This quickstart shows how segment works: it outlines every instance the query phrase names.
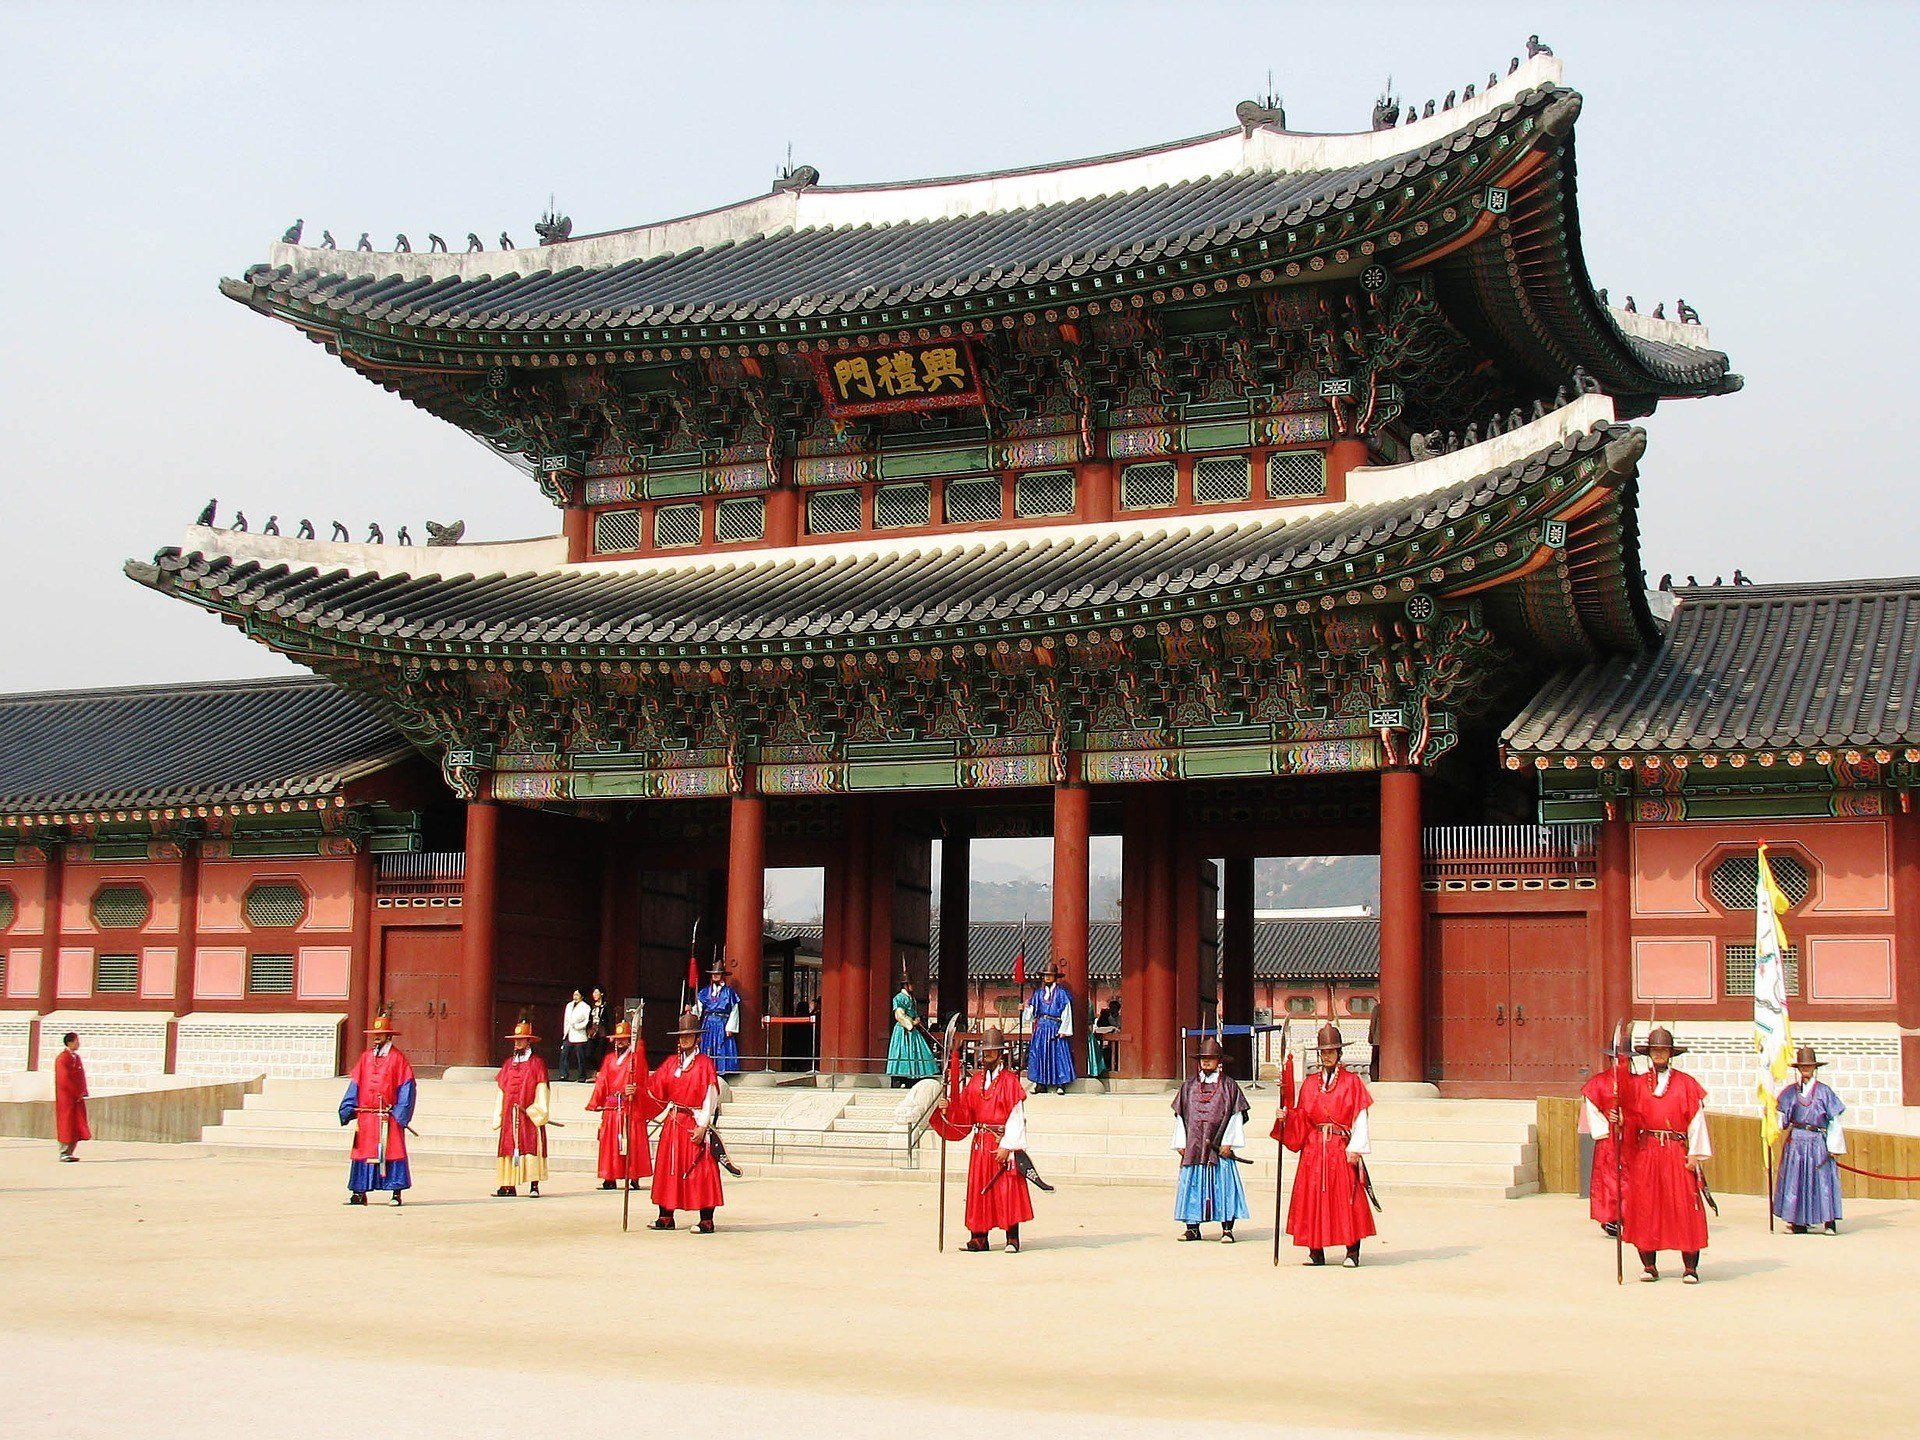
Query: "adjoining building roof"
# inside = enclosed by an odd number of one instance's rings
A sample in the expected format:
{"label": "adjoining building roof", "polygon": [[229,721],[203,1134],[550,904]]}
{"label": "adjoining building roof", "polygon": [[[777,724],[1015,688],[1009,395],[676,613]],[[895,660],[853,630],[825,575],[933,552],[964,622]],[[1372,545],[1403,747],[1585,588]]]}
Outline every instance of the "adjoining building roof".
{"label": "adjoining building roof", "polygon": [[1920,577],[1877,580],[1680,589],[1672,618],[1659,645],[1563,673],[1548,683],[1503,733],[1507,754],[1518,758],[1735,751],[1779,751],[1908,746],[1920,743]]}
{"label": "adjoining building roof", "polygon": [[[202,548],[163,550],[151,565],[129,563],[132,578],[205,607],[344,648],[455,652],[505,644],[598,655],[689,654],[685,647],[756,650],[1023,635],[1039,620],[1064,628],[1134,617],[1125,607],[1156,603],[1155,615],[1285,592],[1285,598],[1353,587],[1357,556],[1403,548],[1401,560],[1366,566],[1369,585],[1395,578],[1397,564],[1437,590],[1434,561],[1460,549],[1455,530],[1508,559],[1468,563],[1476,591],[1537,552],[1541,522],[1598,490],[1629,494],[1645,433],[1605,421],[1566,435],[1546,419],[1535,449],[1493,470],[1459,479],[1467,454],[1355,474],[1348,502],[1149,522],[1132,521],[993,535],[937,535],[896,542],[745,551],[732,555],[575,565],[515,575],[371,573],[326,563],[335,550],[323,543],[275,541],[280,564],[220,553],[221,532],[193,531]],[[1620,600],[1617,574],[1556,580],[1560,594],[1528,594],[1535,630],[1543,613],[1561,613],[1568,641],[1552,652],[1570,657],[1637,642],[1649,623]],[[434,562],[449,570],[459,561],[442,549]],[[1615,500],[1615,521],[1632,508]]]}
{"label": "adjoining building roof", "polygon": [[217,803],[319,799],[335,795],[346,783],[415,754],[401,735],[346,691],[319,677],[0,695],[0,814],[50,814]]}
{"label": "adjoining building roof", "polygon": [[[1374,917],[1258,918],[1254,930],[1254,969],[1256,981],[1376,981],[1379,968],[1379,920]],[[1024,940],[1027,974],[1031,980],[1042,974],[1051,957],[1051,928],[1048,922],[975,921],[968,928],[968,972],[970,981],[1003,982],[1012,980],[1014,960]],[[1088,928],[1090,979],[1109,985],[1120,978],[1121,927],[1119,921],[1092,921]],[[802,952],[819,955],[823,936],[819,926],[772,925],[768,931],[781,939],[798,938]],[[936,920],[932,942],[933,974],[938,974],[938,929]]]}

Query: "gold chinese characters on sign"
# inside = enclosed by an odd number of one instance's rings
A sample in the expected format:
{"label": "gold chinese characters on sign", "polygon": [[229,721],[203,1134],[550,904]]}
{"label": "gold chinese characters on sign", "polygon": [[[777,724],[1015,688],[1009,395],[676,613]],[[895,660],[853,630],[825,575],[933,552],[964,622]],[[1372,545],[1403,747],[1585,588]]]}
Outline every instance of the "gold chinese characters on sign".
{"label": "gold chinese characters on sign", "polygon": [[837,418],[982,404],[984,398],[969,346],[963,340],[941,340],[858,351],[816,353],[810,358],[828,410]]}

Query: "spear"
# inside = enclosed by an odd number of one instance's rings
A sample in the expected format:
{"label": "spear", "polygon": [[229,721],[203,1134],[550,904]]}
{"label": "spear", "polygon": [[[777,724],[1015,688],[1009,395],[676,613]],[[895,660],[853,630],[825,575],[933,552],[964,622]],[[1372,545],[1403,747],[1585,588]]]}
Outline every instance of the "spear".
{"label": "spear", "polygon": [[[954,1094],[954,1082],[959,1068],[960,1054],[956,1032],[960,1014],[956,1011],[946,1026],[942,1084],[943,1099],[950,1101]],[[947,1177],[948,1139],[943,1128],[940,1132],[940,1159],[938,1201],[938,1235],[937,1252],[943,1254],[947,1198]]]}
{"label": "spear", "polygon": [[[1276,1158],[1276,1177],[1275,1222],[1273,1236],[1273,1266],[1278,1267],[1279,1263],[1283,1225],[1284,1163],[1286,1147],[1282,1138],[1282,1124],[1276,1121],[1275,1138],[1280,1141]],[[1282,1021],[1282,1050],[1280,1084],[1280,1111],[1283,1116],[1289,1114],[1296,1099],[1289,1041],[1290,1021]]]}
{"label": "spear", "polygon": [[1630,1074],[1626,1053],[1630,1052],[1631,1046],[1622,1040],[1630,1040],[1631,1026],[1617,1021],[1614,1029],[1613,1082],[1613,1115],[1609,1116],[1610,1131],[1614,1141],[1615,1197],[1620,1209],[1614,1228],[1616,1260],[1616,1285],[1624,1285],[1624,1158],[1625,1076]]}

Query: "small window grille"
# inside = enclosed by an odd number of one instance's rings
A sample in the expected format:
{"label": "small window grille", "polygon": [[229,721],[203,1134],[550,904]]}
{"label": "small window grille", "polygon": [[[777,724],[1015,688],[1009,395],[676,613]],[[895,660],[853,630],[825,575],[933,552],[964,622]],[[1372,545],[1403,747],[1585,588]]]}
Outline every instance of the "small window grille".
{"label": "small window grille", "polygon": [[17,901],[11,890],[0,888],[0,931],[11,927],[17,917]]}
{"label": "small window grille", "polygon": [[[1758,876],[1758,857],[1756,851],[1726,855],[1714,867],[1709,878],[1709,886],[1713,899],[1726,910],[1752,912],[1756,907]],[[1769,865],[1776,885],[1791,905],[1797,907],[1809,897],[1811,878],[1805,864],[1796,856],[1789,854],[1769,854]]]}
{"label": "small window grille", "polygon": [[697,504],[678,504],[658,507],[654,517],[654,543],[656,548],[671,548],[697,545],[700,541],[702,526],[701,507]]}
{"label": "small window grille", "polygon": [[762,496],[722,501],[717,507],[715,523],[716,540],[725,543],[762,539],[765,527],[765,502]]}
{"label": "small window grille", "polygon": [[637,551],[641,546],[642,512],[636,509],[601,511],[594,520],[594,546],[596,553],[604,554]]}
{"label": "small window grille", "polygon": [[1002,482],[997,478],[985,478],[947,481],[944,492],[945,522],[949,524],[977,524],[1002,519]]}
{"label": "small window grille", "polygon": [[930,522],[930,487],[924,484],[883,486],[875,494],[875,527],[883,529],[927,526]]}
{"label": "small window grille", "polygon": [[1249,460],[1243,456],[1214,456],[1200,459],[1194,466],[1193,485],[1195,502],[1203,504],[1229,503],[1247,500],[1250,495]]}
{"label": "small window grille", "polygon": [[98,954],[95,960],[95,994],[134,994],[138,992],[139,964],[138,956],[131,954]]}
{"label": "small window grille", "polygon": [[[1724,946],[1723,959],[1724,993],[1728,998],[1753,996],[1757,951],[1753,944],[1730,944]],[[1791,998],[1800,996],[1799,953],[1797,946],[1790,945],[1785,948],[1782,957],[1787,995]]]}
{"label": "small window grille", "polygon": [[1050,471],[1021,475],[1016,483],[1015,500],[1016,513],[1023,518],[1073,514],[1075,507],[1075,477],[1071,471]]}
{"label": "small window grille", "polygon": [[95,926],[101,929],[137,929],[145,925],[150,913],[150,898],[145,890],[135,886],[105,886],[96,892],[92,905],[92,916]]}
{"label": "small window grille", "polygon": [[813,491],[807,497],[807,518],[808,532],[815,535],[856,532],[861,528],[861,511],[860,494],[856,489]]}
{"label": "small window grille", "polygon": [[1126,466],[1121,473],[1120,500],[1122,509],[1150,509],[1171,507],[1177,502],[1177,477],[1175,464],[1169,462],[1153,462]]}
{"label": "small window grille", "polygon": [[296,885],[280,883],[254,885],[245,896],[244,908],[249,925],[258,928],[291,928],[300,925],[306,919],[308,903],[306,893]]}
{"label": "small window grille", "polygon": [[1315,1014],[1317,1007],[1317,999],[1311,995],[1294,995],[1286,998],[1285,1007],[1288,1014],[1298,1016]]}
{"label": "small window grille", "polygon": [[1347,1011],[1349,1015],[1356,1017],[1370,1016],[1378,1007],[1378,998],[1370,995],[1358,995],[1350,998],[1347,1003]]}
{"label": "small window grille", "polygon": [[294,991],[294,957],[290,954],[249,954],[247,990],[250,995],[292,995]]}
{"label": "small window grille", "polygon": [[1322,496],[1326,494],[1325,455],[1318,451],[1275,451],[1268,455],[1266,470],[1266,493],[1269,498],[1296,498]]}

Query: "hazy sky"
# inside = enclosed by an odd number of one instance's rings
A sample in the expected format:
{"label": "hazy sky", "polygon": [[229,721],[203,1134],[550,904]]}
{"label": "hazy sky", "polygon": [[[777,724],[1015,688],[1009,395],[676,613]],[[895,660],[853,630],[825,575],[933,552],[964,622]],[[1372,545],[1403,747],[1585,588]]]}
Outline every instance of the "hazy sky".
{"label": "hazy sky", "polygon": [[550,191],[583,232],[666,218],[765,191],[788,148],[831,182],[884,181],[1072,158],[1219,130],[1273,72],[1295,129],[1361,129],[1386,75],[1412,100],[1481,82],[1539,29],[1588,101],[1577,130],[1584,246],[1597,282],[1643,302],[1687,296],[1749,382],[1742,396],[1667,404],[1651,419],[1642,516],[1646,569],[1786,580],[1920,571],[1909,443],[1916,301],[1902,256],[1915,223],[1911,86],[1918,6],[1829,5],[1079,4],[492,5],[484,3],[201,6],[1,5],[0,420],[8,469],[0,690],[272,673],[285,663],[208,617],[134,587],[118,566],[170,543],[210,495],[250,516],[384,525],[464,517],[474,538],[551,532],[557,519],[529,482],[456,430],[381,391],[290,331],[217,295],[297,216],[350,246],[364,228],[385,249],[396,231],[527,240]]}

